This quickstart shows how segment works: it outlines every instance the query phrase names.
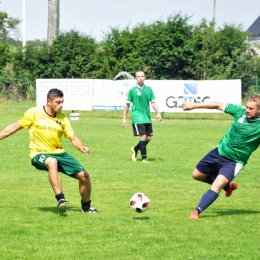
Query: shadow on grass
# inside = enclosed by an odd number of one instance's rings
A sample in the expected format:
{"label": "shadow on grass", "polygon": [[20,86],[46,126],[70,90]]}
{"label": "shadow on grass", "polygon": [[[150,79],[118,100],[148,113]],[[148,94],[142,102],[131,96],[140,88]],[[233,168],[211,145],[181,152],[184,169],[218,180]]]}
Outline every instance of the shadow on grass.
{"label": "shadow on grass", "polygon": [[141,216],[143,217],[139,216],[141,217],[134,217],[131,219],[136,220],[148,220],[151,219],[147,216]]}
{"label": "shadow on grass", "polygon": [[[156,158],[157,159],[149,157],[147,158],[149,162],[162,161],[164,161],[164,159],[160,157]],[[137,162],[142,162],[142,161],[141,157],[140,159],[137,159]],[[128,161],[133,161],[131,159]]]}
{"label": "shadow on grass", "polygon": [[38,208],[40,211],[47,212],[52,212],[52,213],[66,217],[67,217],[67,214],[66,213],[62,213],[57,210],[56,208],[52,207],[40,207]]}
{"label": "shadow on grass", "polygon": [[209,213],[201,215],[201,217],[205,216],[206,217],[216,217],[230,215],[247,215],[256,214],[260,214],[260,211],[258,210],[254,210],[238,209],[230,209],[228,210],[212,210],[213,215]]}
{"label": "shadow on grass", "polygon": [[66,213],[73,212],[75,212],[81,214],[92,214],[90,215],[96,214],[100,214],[100,211],[97,213],[82,212],[80,207],[67,206],[67,211],[64,213],[59,212],[57,209],[49,207],[41,208],[37,208],[42,211],[46,211],[47,213],[47,211],[67,216]]}

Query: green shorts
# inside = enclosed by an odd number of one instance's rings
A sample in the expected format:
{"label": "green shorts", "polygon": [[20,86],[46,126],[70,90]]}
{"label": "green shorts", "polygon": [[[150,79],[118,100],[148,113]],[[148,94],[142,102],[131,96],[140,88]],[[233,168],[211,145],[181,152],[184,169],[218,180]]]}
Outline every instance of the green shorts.
{"label": "green shorts", "polygon": [[45,160],[50,157],[56,159],[58,163],[58,171],[75,178],[74,174],[79,172],[84,171],[84,169],[80,163],[73,157],[67,153],[65,152],[66,153],[54,154],[43,154],[45,153],[38,154],[33,158],[31,162],[33,166],[35,166],[37,169],[42,170],[48,171],[48,170],[45,164]]}

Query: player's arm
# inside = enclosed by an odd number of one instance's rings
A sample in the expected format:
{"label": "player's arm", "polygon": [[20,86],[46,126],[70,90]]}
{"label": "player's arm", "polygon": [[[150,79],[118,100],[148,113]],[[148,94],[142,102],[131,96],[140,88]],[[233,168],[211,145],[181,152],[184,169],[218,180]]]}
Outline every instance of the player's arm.
{"label": "player's arm", "polygon": [[156,113],[156,116],[157,120],[161,121],[161,117],[157,103],[154,101],[151,102],[152,107]]}
{"label": "player's arm", "polygon": [[70,136],[69,138],[71,142],[74,146],[76,148],[82,152],[83,153],[89,154],[90,152],[89,148],[85,146],[84,145],[80,139],[75,135]]}
{"label": "player's arm", "polygon": [[183,110],[191,110],[200,108],[213,109],[223,110],[223,103],[221,102],[206,102],[196,103],[185,101],[182,104]]}
{"label": "player's arm", "polygon": [[124,108],[123,115],[122,124],[123,128],[125,128],[127,124],[127,119],[126,119],[128,111],[129,111],[130,103],[126,103]]}
{"label": "player's arm", "polygon": [[0,140],[6,138],[11,135],[18,131],[19,130],[23,129],[23,127],[17,122],[12,124],[11,124],[5,127],[0,133]]}

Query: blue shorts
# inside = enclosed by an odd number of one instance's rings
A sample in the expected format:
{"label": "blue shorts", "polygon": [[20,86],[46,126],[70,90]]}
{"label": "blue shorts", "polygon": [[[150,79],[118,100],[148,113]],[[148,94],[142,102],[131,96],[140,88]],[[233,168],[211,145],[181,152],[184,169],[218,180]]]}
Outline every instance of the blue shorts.
{"label": "blue shorts", "polygon": [[243,165],[232,160],[226,158],[220,155],[218,151],[218,146],[211,151],[203,158],[202,158],[198,164],[197,163],[196,169],[202,173],[212,176],[217,177],[219,174],[224,176],[231,182],[239,172],[243,169]]}

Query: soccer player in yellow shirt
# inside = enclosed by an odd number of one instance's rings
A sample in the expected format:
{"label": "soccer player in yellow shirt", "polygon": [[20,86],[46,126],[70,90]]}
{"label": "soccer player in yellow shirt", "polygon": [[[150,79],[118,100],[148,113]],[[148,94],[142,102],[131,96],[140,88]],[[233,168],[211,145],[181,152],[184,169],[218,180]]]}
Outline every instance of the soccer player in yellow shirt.
{"label": "soccer player in yellow shirt", "polygon": [[90,151],[75,134],[68,119],[66,117],[61,111],[63,106],[64,98],[63,91],[56,89],[52,89],[48,92],[46,105],[42,107],[34,107],[27,110],[19,121],[5,127],[0,133],[0,139],[3,139],[24,128],[29,129],[29,146],[31,163],[38,169],[48,171],[49,175],[49,179],[58,203],[57,209],[61,212],[66,212],[66,200],[62,188],[62,184],[59,172],[63,173],[78,180],[79,182],[79,192],[81,196],[81,212],[95,213],[99,211],[91,207],[91,202],[90,198],[91,192],[91,187],[90,176],[79,162],[73,157],[66,152],[64,150],[61,143],[63,137],[69,138],[74,147],[81,151],[82,153],[89,154]]}

